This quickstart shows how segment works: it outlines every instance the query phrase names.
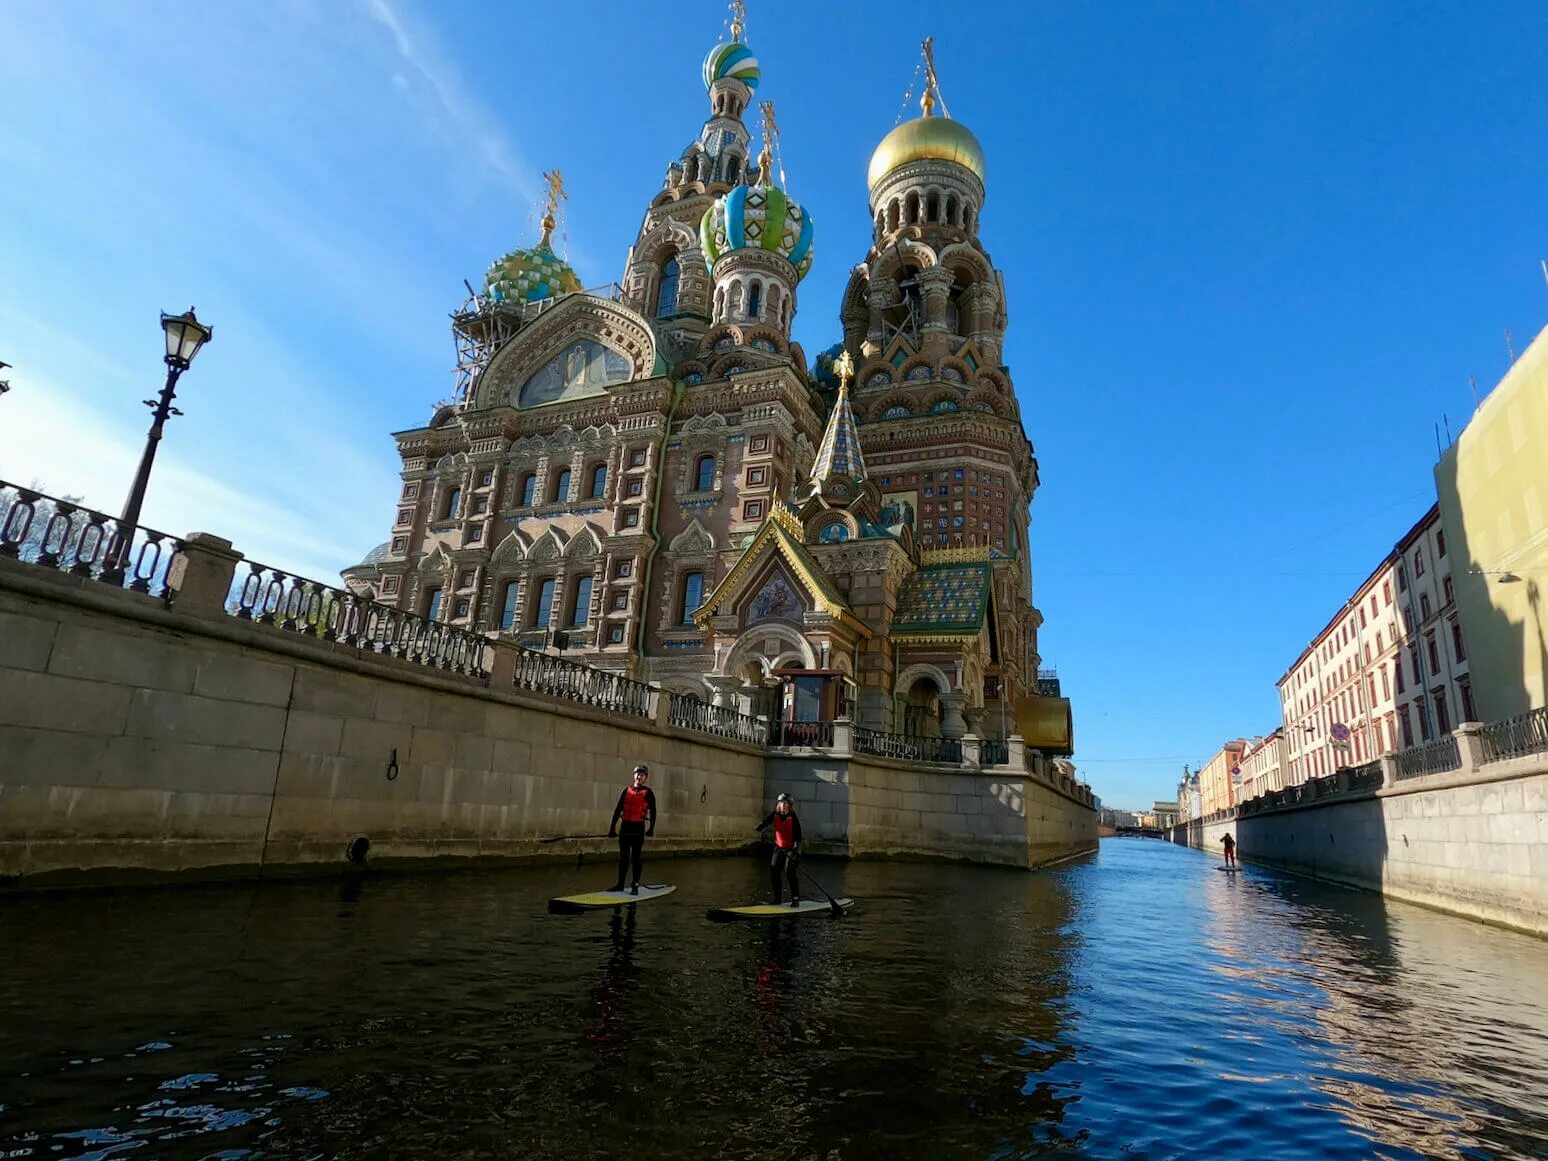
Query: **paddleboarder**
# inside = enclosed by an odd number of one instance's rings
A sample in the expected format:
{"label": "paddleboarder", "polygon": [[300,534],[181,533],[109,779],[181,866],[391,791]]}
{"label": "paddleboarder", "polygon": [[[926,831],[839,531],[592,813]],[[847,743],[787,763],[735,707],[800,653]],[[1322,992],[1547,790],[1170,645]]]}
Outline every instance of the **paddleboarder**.
{"label": "paddleboarder", "polygon": [[619,850],[617,881],[611,890],[623,892],[626,876],[632,867],[631,893],[638,895],[642,874],[643,839],[653,835],[657,814],[656,798],[647,784],[649,775],[648,767],[642,763],[635,766],[632,773],[632,783],[621,792],[611,820],[608,836],[618,838]]}
{"label": "paddleboarder", "polygon": [[1226,834],[1222,840],[1224,853],[1225,865],[1229,867],[1236,867],[1236,842],[1230,834]]}
{"label": "paddleboarder", "polygon": [[781,792],[777,797],[775,809],[756,828],[761,833],[772,824],[774,836],[774,848],[770,873],[772,904],[779,905],[782,900],[781,872],[786,875],[790,889],[792,906],[800,906],[800,892],[798,869],[799,852],[802,835],[801,825],[788,793]]}

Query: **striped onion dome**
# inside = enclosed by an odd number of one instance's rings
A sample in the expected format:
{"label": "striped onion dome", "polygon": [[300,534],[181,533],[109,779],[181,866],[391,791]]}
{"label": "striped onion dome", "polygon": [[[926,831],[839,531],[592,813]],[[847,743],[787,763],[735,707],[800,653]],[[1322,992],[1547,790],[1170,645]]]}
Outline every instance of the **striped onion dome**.
{"label": "striped onion dome", "polygon": [[556,255],[546,241],[530,249],[517,250],[507,254],[492,264],[486,276],[485,285],[487,296],[497,302],[534,302],[582,290],[580,279],[569,265]]}
{"label": "striped onion dome", "polygon": [[745,45],[734,41],[730,43],[718,45],[706,56],[703,67],[703,79],[707,90],[719,79],[728,78],[740,81],[750,89],[756,90],[760,77],[760,69],[757,59]]}
{"label": "striped onion dome", "polygon": [[818,450],[811,475],[812,481],[823,488],[832,480],[844,478],[857,483],[867,478],[856,425],[848,397],[848,385],[846,381],[841,387]]}
{"label": "striped onion dome", "polygon": [[811,267],[813,228],[810,215],[775,185],[760,183],[753,186],[737,186],[719,199],[705,213],[700,225],[701,246],[711,271],[721,256],[737,249],[760,249],[780,254],[794,266],[798,280],[804,277]]}

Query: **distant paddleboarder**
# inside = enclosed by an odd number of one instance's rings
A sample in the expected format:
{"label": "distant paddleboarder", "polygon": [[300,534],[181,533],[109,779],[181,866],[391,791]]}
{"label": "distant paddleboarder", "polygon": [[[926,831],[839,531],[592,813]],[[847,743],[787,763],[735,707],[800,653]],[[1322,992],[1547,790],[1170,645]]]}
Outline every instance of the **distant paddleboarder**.
{"label": "distant paddleboarder", "polygon": [[649,773],[648,768],[644,763],[634,766],[631,784],[621,792],[611,820],[608,837],[618,837],[619,847],[617,881],[611,890],[622,891],[632,863],[632,893],[638,894],[641,881],[644,839],[653,834],[657,816],[656,798],[647,784]]}
{"label": "distant paddleboarder", "polygon": [[802,835],[801,825],[788,794],[782,792],[778,795],[775,808],[756,828],[760,833],[772,825],[773,829],[774,848],[770,873],[772,904],[779,905],[782,900],[781,871],[786,875],[790,889],[792,906],[800,906],[800,892],[798,869],[799,852]]}
{"label": "distant paddleboarder", "polygon": [[1222,840],[1224,852],[1225,865],[1229,867],[1236,867],[1236,842],[1230,834],[1226,834]]}

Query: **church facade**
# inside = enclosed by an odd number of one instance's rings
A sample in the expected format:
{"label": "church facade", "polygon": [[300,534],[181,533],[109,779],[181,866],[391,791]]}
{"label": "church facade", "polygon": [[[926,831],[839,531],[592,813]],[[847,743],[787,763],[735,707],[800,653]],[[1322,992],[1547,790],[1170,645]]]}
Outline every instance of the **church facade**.
{"label": "church facade", "polygon": [[735,23],[731,40],[711,50],[702,70],[710,112],[694,140],[668,166],[614,288],[588,292],[550,244],[563,186],[553,173],[541,242],[501,258],[453,322],[461,354],[459,393],[422,427],[396,433],[403,482],[390,539],[343,575],[351,591],[430,617],[783,723],[822,723],[846,716],[864,729],[925,737],[1022,737],[1051,755],[1071,752],[1070,706],[1040,673],[1028,525],[1039,472],[1004,358],[1006,288],[979,236],[986,198],[984,150],[964,124],[935,112],[938,90],[929,56],[923,115],[898,126],[875,149],[868,175],[873,243],[849,275],[839,321],[843,338],[812,361],[790,335],[801,285],[814,263],[814,222],[775,180],[773,110],[765,102],[763,149],[754,157],[747,123],[761,71]]}

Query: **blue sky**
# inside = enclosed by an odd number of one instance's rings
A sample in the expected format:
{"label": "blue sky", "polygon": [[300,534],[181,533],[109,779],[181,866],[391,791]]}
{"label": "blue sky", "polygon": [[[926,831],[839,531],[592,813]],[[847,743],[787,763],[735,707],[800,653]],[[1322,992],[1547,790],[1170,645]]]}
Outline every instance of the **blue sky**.
{"label": "blue sky", "polygon": [[[1183,762],[1200,763],[1227,737],[1265,732],[1279,720],[1273,681],[1431,498],[1436,423],[1458,430],[1471,408],[1470,375],[1487,391],[1507,366],[1506,327],[1520,350],[1548,319],[1548,291],[1537,263],[1548,254],[1548,10],[1540,3],[833,4],[752,0],[747,33],[780,114],[789,187],[816,219],[816,264],[803,286],[796,334],[812,353],[832,343],[845,273],[869,245],[864,176],[871,148],[896,122],[923,35],[933,32],[947,104],[984,142],[990,167],[982,236],[1007,280],[1011,326],[1007,352],[1045,481],[1032,509],[1036,602],[1047,617],[1040,645],[1075,702],[1080,767],[1108,802],[1136,805],[1170,795]],[[275,0],[246,6],[8,0],[0,8],[0,352],[15,390],[0,400],[0,478],[42,481],[113,511],[122,503],[160,376],[157,312],[196,304],[217,335],[188,376],[153,479],[145,521],[172,532],[217,531],[258,559],[327,579],[384,537],[396,494],[392,431],[419,424],[452,387],[448,313],[496,255],[533,240],[538,173],[557,165],[568,177],[568,255],[588,285],[616,280],[648,199],[706,112],[698,65],[725,25],[723,6]]]}

